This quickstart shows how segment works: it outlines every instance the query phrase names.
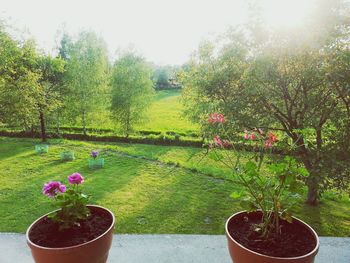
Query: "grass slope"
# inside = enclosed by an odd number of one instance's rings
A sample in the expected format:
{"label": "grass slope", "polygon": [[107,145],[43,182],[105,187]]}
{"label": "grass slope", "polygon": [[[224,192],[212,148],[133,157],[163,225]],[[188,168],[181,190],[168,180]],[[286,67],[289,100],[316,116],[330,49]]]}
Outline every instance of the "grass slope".
{"label": "grass slope", "polygon": [[[41,215],[53,209],[50,204],[50,200],[41,194],[42,184],[50,180],[58,180],[66,182],[67,176],[74,172],[81,172],[85,178],[84,192],[91,195],[91,202],[110,208],[116,215],[116,233],[170,233],[223,234],[225,219],[234,212],[241,210],[238,202],[234,202],[228,195],[238,188],[228,180],[230,176],[229,172],[221,167],[214,169],[211,159],[205,159],[198,164],[199,157],[189,159],[194,153],[198,153],[199,149],[175,147],[165,147],[145,145],[109,144],[51,140],[49,154],[37,155],[34,151],[35,140],[26,139],[12,139],[0,137],[0,210],[2,218],[0,225],[0,232],[24,232],[31,222]],[[349,199],[333,200],[329,196],[317,209],[301,204],[295,211],[295,215],[309,223],[315,228],[320,235],[343,236],[350,236],[350,217],[349,213],[350,203]],[[87,165],[89,154],[92,149],[100,149],[106,162],[106,168],[99,170],[90,170]],[[62,163],[59,159],[59,153],[67,149],[75,151],[77,159],[72,162]]]}
{"label": "grass slope", "polygon": [[187,120],[182,115],[183,106],[180,101],[181,95],[181,90],[163,90],[161,91],[157,91],[153,102],[149,109],[147,111],[147,121],[135,127],[136,130],[143,130],[160,131],[164,132],[169,131],[190,133],[198,130],[198,127]]}

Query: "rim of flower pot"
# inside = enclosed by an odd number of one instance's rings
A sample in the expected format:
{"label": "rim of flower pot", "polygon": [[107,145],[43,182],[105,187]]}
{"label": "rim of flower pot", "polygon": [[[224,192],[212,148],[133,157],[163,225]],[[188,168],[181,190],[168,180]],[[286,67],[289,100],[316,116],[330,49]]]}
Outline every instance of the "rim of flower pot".
{"label": "rim of flower pot", "polygon": [[[307,257],[313,254],[316,254],[319,248],[319,238],[317,234],[313,228],[303,221],[293,216],[292,215],[293,220],[297,221],[307,228],[313,235],[316,241],[316,244],[314,249],[310,252],[304,255],[296,257],[275,257],[262,254],[249,249],[242,245],[233,238],[229,233],[228,229],[228,225],[231,219],[234,217],[244,213],[248,213],[246,210],[235,213],[228,218],[226,222],[225,227],[226,236],[238,246],[250,252],[251,253],[261,257],[263,257],[267,259],[290,260],[302,259]],[[260,211],[251,211],[254,212],[262,212]]]}
{"label": "rim of flower pot", "polygon": [[104,233],[93,239],[87,242],[78,245],[65,247],[53,248],[38,245],[32,242],[29,237],[29,233],[33,226],[46,216],[50,214],[60,210],[60,209],[55,210],[48,213],[40,217],[33,222],[28,228],[26,232],[26,239],[27,241],[30,245],[41,249],[53,251],[58,251],[62,250],[78,248],[84,246],[93,242],[98,239],[99,239],[104,236],[113,228],[114,228],[115,221],[115,217],[113,213],[108,209],[104,207],[97,205],[87,205],[87,207],[96,207],[108,211],[109,213],[112,217],[112,222],[110,226]]}

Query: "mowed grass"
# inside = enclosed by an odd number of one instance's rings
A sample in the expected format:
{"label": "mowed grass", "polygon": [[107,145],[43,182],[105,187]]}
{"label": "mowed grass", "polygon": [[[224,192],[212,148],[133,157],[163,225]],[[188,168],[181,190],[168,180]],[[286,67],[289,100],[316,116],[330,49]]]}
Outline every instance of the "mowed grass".
{"label": "mowed grass", "polygon": [[[32,221],[53,209],[50,200],[41,194],[42,184],[52,179],[67,182],[67,176],[74,172],[80,172],[85,178],[84,191],[91,196],[91,203],[102,205],[112,210],[116,217],[116,233],[224,234],[224,222],[232,213],[242,210],[238,202],[232,200],[229,196],[232,191],[239,190],[239,186],[233,184],[230,180],[230,172],[224,168],[216,165],[208,156],[201,155],[201,149],[174,147],[69,141],[54,140],[50,142],[49,154],[40,155],[35,153],[34,146],[37,140],[0,138],[0,232],[24,232]],[[321,236],[350,236],[350,201],[346,198],[339,200],[328,196],[318,208],[312,208],[301,203],[295,210],[294,214],[312,225]],[[98,170],[90,170],[87,164],[90,151],[98,148],[105,159],[105,168]],[[72,162],[61,162],[58,155],[64,150],[73,150],[78,158]]]}
{"label": "mowed grass", "polygon": [[151,105],[148,109],[146,115],[146,119],[147,121],[135,127],[135,130],[140,130],[159,131],[164,132],[169,131],[189,133],[195,132],[198,130],[198,126],[192,123],[188,120],[182,115],[183,110],[183,106],[181,102],[181,90],[164,90],[156,92],[154,99]]}

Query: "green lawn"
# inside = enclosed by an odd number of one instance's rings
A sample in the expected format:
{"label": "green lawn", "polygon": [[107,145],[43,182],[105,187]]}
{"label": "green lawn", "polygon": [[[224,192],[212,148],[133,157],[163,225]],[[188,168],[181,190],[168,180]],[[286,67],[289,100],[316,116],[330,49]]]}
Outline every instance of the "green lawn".
{"label": "green lawn", "polygon": [[[111,209],[116,215],[116,233],[171,233],[206,234],[223,234],[225,219],[234,212],[241,210],[240,205],[229,197],[230,193],[238,188],[230,182],[230,173],[222,167],[215,168],[212,160],[206,157],[199,164],[200,156],[189,159],[193,154],[198,153],[201,149],[106,143],[99,143],[52,140],[48,154],[39,155],[34,152],[35,140],[0,138],[0,232],[24,232],[30,223],[39,216],[52,210],[49,200],[41,194],[42,184],[50,180],[58,180],[66,182],[67,176],[74,172],[80,172],[85,178],[84,191],[92,196],[92,203],[103,205]],[[344,197],[340,200],[335,200],[329,195],[317,209],[301,204],[294,214],[312,225],[320,235],[343,236],[350,236],[350,200]],[[89,152],[94,149],[101,150],[106,163],[105,168],[100,170],[89,170],[87,163]],[[77,158],[74,162],[61,163],[58,154],[64,150],[74,150]]]}
{"label": "green lawn", "polygon": [[197,125],[193,124],[186,119],[182,114],[183,106],[180,101],[181,97],[181,90],[164,90],[162,91],[157,91],[154,100],[151,105],[147,112],[147,121],[142,124],[135,127],[136,130],[141,130],[160,131],[164,132],[169,131],[190,133],[198,130]]}

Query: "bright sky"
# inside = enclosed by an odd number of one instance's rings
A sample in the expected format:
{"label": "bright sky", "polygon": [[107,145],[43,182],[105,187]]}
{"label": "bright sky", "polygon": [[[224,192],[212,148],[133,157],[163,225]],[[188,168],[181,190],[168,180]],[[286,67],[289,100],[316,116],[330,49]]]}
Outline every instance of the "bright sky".
{"label": "bright sky", "polygon": [[[0,0],[0,18],[6,18],[8,23],[22,30],[26,28],[36,40],[39,46],[49,52],[55,49],[57,32],[64,24],[68,33],[74,34],[83,29],[90,29],[101,35],[107,43],[110,52],[112,56],[116,50],[132,46],[148,60],[160,64],[181,64],[187,61],[191,53],[197,48],[200,41],[214,34],[219,34],[225,31],[229,26],[233,26],[247,21],[248,15],[246,1],[242,0],[21,0]],[[301,23],[311,9],[313,0],[260,0],[263,4],[263,14],[266,22],[273,26],[292,26]]]}

